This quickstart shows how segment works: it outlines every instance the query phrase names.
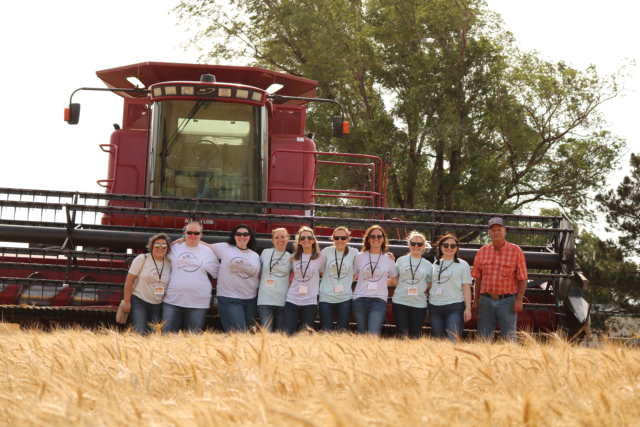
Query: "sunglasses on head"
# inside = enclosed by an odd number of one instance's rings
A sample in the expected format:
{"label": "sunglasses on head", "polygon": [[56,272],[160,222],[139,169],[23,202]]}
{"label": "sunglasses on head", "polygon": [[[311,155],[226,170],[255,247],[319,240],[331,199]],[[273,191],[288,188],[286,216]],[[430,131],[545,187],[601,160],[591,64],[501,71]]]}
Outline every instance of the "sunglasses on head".
{"label": "sunglasses on head", "polygon": [[246,237],[250,236],[250,233],[248,232],[237,232],[236,231],[235,236],[240,237]]}
{"label": "sunglasses on head", "polygon": [[423,247],[424,245],[424,243],[422,242],[410,242],[410,245],[413,246]]}
{"label": "sunglasses on head", "polygon": [[315,240],[315,237],[309,236],[299,236],[299,241],[305,241],[307,238],[310,242],[311,241]]}
{"label": "sunglasses on head", "polygon": [[167,244],[163,243],[163,244],[158,243],[154,243],[153,246],[155,248],[161,248],[166,249],[168,247]]}
{"label": "sunglasses on head", "polygon": [[443,243],[440,245],[444,248],[449,248],[454,249],[459,246],[455,243],[448,244],[450,243]]}
{"label": "sunglasses on head", "polygon": [[384,239],[384,236],[382,234],[376,235],[371,234],[369,237],[371,240],[379,240]]}
{"label": "sunglasses on head", "polygon": [[197,236],[201,234],[201,232],[199,231],[186,231],[186,234],[189,235],[193,235]]}
{"label": "sunglasses on head", "polygon": [[343,240],[343,241],[348,239],[348,237],[346,236],[333,236],[332,239],[335,240]]}

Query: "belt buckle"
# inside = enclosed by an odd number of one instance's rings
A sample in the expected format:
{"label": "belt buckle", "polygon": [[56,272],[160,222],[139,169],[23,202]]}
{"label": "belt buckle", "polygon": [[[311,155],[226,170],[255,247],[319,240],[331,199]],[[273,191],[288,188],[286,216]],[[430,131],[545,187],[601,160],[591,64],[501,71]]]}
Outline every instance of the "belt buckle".
{"label": "belt buckle", "polygon": [[500,299],[498,295],[494,294],[490,294],[491,299],[495,301],[496,301]]}

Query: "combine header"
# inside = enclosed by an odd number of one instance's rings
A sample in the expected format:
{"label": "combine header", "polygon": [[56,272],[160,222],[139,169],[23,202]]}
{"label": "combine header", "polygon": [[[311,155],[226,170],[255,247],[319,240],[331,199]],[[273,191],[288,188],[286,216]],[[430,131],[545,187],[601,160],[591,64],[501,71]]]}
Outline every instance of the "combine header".
{"label": "combine header", "polygon": [[[390,158],[348,153],[316,152],[312,134],[305,135],[306,104],[310,102],[332,102],[340,113],[333,118],[333,136],[344,137],[349,133],[341,106],[334,100],[314,98],[317,82],[258,68],[158,63],[144,63],[96,72],[108,88],[79,88],[114,92],[124,98],[123,127],[116,125],[109,144],[98,145],[108,156],[108,177],[96,183],[106,189],[105,193],[87,193],[0,188],[0,241],[9,246],[0,247],[0,309],[5,322],[113,323],[129,265],[153,233],[164,232],[177,239],[186,220],[194,218],[203,223],[205,242],[225,241],[229,231],[242,222],[258,232],[259,251],[271,246],[270,229],[284,226],[292,233],[303,225],[314,228],[322,246],[328,245],[333,228],[343,224],[353,230],[352,246],[359,249],[363,230],[376,223],[386,228],[391,240],[391,250],[397,257],[409,251],[402,241],[410,230],[420,230],[433,242],[444,233],[452,231],[461,239],[460,256],[471,264],[479,248],[489,241],[487,221],[494,216],[501,216],[507,226],[508,240],[524,248],[530,280],[518,326],[531,331],[551,331],[562,329],[574,334],[589,321],[586,302],[579,287],[586,285],[575,264],[574,226],[566,217],[513,215],[385,208],[386,174]],[[317,189],[315,180],[325,164],[369,170],[361,189]],[[71,125],[80,121],[80,105],[71,101],[64,118]],[[361,206],[315,203],[317,199],[357,200]],[[218,313],[214,279],[210,313],[213,319]],[[389,303],[387,322],[394,324]],[[145,88],[140,88],[129,82],[134,78]],[[30,247],[10,247],[13,241]],[[424,256],[433,261],[434,254],[428,251]],[[475,329],[475,318],[465,327]]]}

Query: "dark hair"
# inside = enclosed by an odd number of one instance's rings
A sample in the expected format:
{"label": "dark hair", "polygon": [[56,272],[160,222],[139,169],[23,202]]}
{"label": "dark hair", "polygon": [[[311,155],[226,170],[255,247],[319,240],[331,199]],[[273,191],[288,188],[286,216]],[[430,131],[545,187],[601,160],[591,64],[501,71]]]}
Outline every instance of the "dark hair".
{"label": "dark hair", "polygon": [[455,235],[451,234],[447,234],[439,239],[436,245],[438,249],[438,258],[435,264],[437,265],[440,264],[440,260],[443,256],[442,249],[441,251],[441,246],[443,242],[449,239],[453,239],[456,243],[458,245],[456,249],[456,251],[454,255],[454,262],[459,263],[458,253],[460,248],[458,239]]}
{"label": "dark hair", "polygon": [[165,256],[170,252],[171,243],[171,239],[164,233],[160,233],[155,235],[150,238],[147,245],[147,249],[149,253],[152,253],[153,248],[153,244],[157,241],[155,240],[164,239],[166,242],[167,246],[167,250]]}
{"label": "dark hair", "polygon": [[237,247],[235,239],[235,235],[236,231],[242,228],[247,229],[250,234],[250,238],[247,244],[247,249],[255,251],[257,247],[257,243],[255,233],[252,228],[246,225],[241,224],[235,227],[231,232],[227,243],[231,246]]}
{"label": "dark hair", "polygon": [[384,230],[381,226],[377,225],[373,225],[367,229],[363,238],[363,244],[361,252],[370,251],[371,247],[369,240],[369,236],[373,230],[379,229],[383,236],[383,241],[381,247],[381,253],[385,254],[389,246],[389,242],[386,234]]}

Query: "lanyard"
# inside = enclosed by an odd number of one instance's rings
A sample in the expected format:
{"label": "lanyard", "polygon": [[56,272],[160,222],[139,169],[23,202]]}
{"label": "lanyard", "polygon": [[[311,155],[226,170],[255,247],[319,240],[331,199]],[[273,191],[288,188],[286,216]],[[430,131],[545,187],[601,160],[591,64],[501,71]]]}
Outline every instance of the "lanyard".
{"label": "lanyard", "polygon": [[416,267],[415,271],[412,269],[411,256],[409,256],[410,265],[410,269],[412,276],[412,282],[415,282],[415,274],[418,270],[419,266],[420,265],[423,258],[421,257],[420,256],[420,260],[417,266]]}
{"label": "lanyard", "polygon": [[269,272],[271,275],[273,266],[278,264],[278,262],[282,259],[286,252],[286,251],[277,259],[275,263],[272,263],[273,259],[273,255],[275,252],[276,251],[274,247],[274,250],[272,251],[271,258],[269,264]]}
{"label": "lanyard", "polygon": [[440,269],[438,275],[438,283],[440,283],[440,279],[441,275],[442,272],[447,270],[455,261],[456,260],[452,260],[451,262],[446,268],[442,269],[443,264],[444,266],[444,261],[442,261],[440,265]]}
{"label": "lanyard", "polygon": [[[307,272],[311,261],[311,256],[307,264],[307,266],[302,275],[302,281],[306,280],[305,279],[306,273]],[[301,256],[301,260],[299,264],[301,272],[302,272],[302,254]]]}
{"label": "lanyard", "polygon": [[375,270],[376,269],[382,255],[382,253],[379,254],[379,257],[377,261],[375,266],[372,267],[372,263],[370,251],[369,253],[370,263],[371,275],[371,279],[373,279]]}
{"label": "lanyard", "polygon": [[337,250],[334,250],[335,254],[335,260],[337,269],[338,281],[340,280],[340,275],[343,264],[345,254],[343,251],[343,254],[340,265],[338,268],[337,255]]}
{"label": "lanyard", "polygon": [[[161,280],[163,271],[164,269],[165,264],[163,259],[162,269],[159,273],[159,280]],[[158,269],[157,264],[155,260],[152,255],[152,259],[156,268],[157,271]]]}

